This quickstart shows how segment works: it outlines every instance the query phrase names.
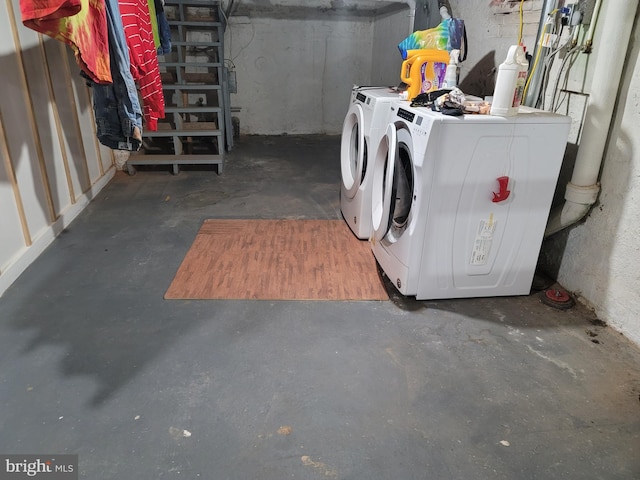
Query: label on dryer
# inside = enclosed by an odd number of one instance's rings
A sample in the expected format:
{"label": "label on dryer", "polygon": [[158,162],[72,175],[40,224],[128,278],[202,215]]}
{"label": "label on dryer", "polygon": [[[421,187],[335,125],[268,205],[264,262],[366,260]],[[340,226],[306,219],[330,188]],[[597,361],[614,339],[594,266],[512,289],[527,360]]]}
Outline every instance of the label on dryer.
{"label": "label on dryer", "polygon": [[486,265],[488,261],[491,248],[496,227],[496,222],[492,214],[491,213],[488,220],[481,220],[474,240],[473,249],[470,261],[470,265]]}

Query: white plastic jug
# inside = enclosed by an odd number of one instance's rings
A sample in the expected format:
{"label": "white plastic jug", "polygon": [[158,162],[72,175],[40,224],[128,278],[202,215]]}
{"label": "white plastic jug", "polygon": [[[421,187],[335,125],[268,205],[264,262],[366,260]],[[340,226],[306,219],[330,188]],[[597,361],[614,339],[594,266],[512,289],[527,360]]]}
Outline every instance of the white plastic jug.
{"label": "white plastic jug", "polygon": [[522,45],[512,45],[509,50],[506,59],[499,67],[490,113],[491,115],[508,116],[516,115],[521,102],[527,76],[528,64]]}

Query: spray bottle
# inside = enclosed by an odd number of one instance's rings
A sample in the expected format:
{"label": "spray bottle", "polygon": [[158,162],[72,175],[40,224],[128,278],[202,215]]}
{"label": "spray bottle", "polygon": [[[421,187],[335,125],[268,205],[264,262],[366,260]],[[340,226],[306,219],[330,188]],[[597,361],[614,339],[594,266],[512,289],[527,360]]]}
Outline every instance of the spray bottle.
{"label": "spray bottle", "polygon": [[449,61],[441,88],[453,89],[457,87],[457,81],[458,77],[457,73],[460,51],[456,49],[452,49],[450,53],[450,57]]}
{"label": "spray bottle", "polygon": [[491,115],[508,116],[516,115],[521,102],[527,76],[528,64],[522,45],[512,45],[509,50],[506,59],[499,67],[490,113]]}

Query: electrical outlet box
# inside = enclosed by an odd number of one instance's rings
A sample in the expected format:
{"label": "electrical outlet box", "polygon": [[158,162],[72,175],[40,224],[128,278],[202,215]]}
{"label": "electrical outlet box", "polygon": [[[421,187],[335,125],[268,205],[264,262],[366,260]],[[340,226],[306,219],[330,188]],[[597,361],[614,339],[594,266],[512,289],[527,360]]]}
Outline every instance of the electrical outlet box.
{"label": "electrical outlet box", "polygon": [[227,80],[229,93],[237,93],[237,91],[236,72],[234,70],[230,70],[226,68],[225,67],[225,72],[227,76]]}
{"label": "electrical outlet box", "polygon": [[562,8],[563,14],[562,19],[563,25],[569,25],[570,27],[574,27],[581,24],[583,19],[583,14],[580,9],[579,2],[577,1],[574,3],[570,3]]}

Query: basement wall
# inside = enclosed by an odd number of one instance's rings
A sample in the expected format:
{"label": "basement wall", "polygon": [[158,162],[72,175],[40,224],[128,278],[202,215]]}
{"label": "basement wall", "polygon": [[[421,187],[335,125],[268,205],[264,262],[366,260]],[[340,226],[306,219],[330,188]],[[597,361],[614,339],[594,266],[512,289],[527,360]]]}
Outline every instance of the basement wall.
{"label": "basement wall", "polygon": [[[367,15],[321,13],[307,16],[303,19],[265,14],[261,16],[230,16],[225,41],[227,64],[235,73],[237,81],[237,93],[231,95],[231,105],[239,121],[241,134],[277,135],[282,134],[341,134],[344,117],[347,112],[353,85],[398,85],[399,81],[401,57],[396,45],[409,35],[409,8],[400,3],[394,11]],[[287,11],[294,17],[296,8]]]}
{"label": "basement wall", "polygon": [[[609,0],[604,3],[595,33],[593,54],[580,54],[573,66],[563,93],[564,101],[559,112],[571,116],[573,123],[563,167],[556,194],[555,204],[562,204],[567,183],[570,179],[580,139],[583,117],[589,96],[592,73],[598,67],[594,61],[600,48],[615,55],[619,51],[626,52],[626,65],[618,92],[614,114],[604,155],[600,179],[601,189],[598,201],[585,219],[545,240],[539,261],[541,269],[593,310],[606,323],[640,345],[640,234],[640,138],[636,133],[640,128],[640,81],[638,17],[625,19],[633,25],[630,45],[602,45],[599,41],[603,30],[620,28],[616,20],[607,18],[607,3],[623,2],[628,0]],[[510,45],[516,43],[519,25],[518,2],[507,0],[486,0],[482,2],[450,0],[454,15],[465,20],[470,42],[469,56],[460,73],[464,92],[479,94],[492,94],[494,79],[491,69],[502,62]],[[533,53],[542,0],[525,0],[524,5],[524,40],[529,50]]]}
{"label": "basement wall", "polygon": [[0,70],[2,77],[2,88],[0,92],[0,296],[15,280],[83,209],[108,182],[115,172],[111,150],[99,145],[96,138],[90,95],[69,48],[61,43],[38,34],[22,25],[18,0],[0,0]]}
{"label": "basement wall", "polygon": [[[575,294],[594,310],[601,319],[636,343],[640,345],[640,240],[640,138],[637,133],[640,129],[640,44],[638,36],[638,16],[628,20],[634,23],[631,41],[619,90],[600,175],[601,191],[596,204],[584,220],[547,240],[543,246],[543,264],[560,283]],[[598,31],[594,43],[596,47],[610,49],[614,46],[598,45]],[[607,22],[605,17],[602,28],[617,28]]]}

